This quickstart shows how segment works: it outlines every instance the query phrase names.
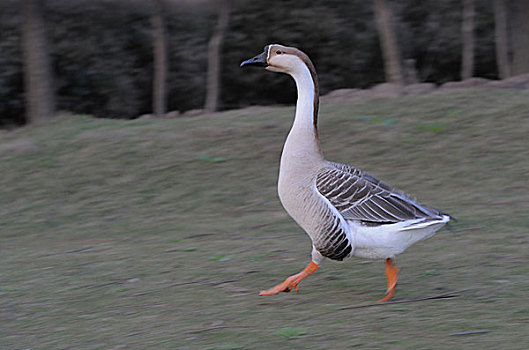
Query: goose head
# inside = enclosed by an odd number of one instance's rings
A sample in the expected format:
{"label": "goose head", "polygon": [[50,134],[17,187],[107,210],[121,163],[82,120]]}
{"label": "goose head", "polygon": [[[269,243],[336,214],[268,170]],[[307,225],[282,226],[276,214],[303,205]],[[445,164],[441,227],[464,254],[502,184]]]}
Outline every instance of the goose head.
{"label": "goose head", "polygon": [[264,51],[258,55],[242,62],[240,66],[258,66],[265,67],[266,70],[294,75],[302,68],[307,67],[311,72],[311,74],[315,75],[315,70],[313,65],[307,55],[297,48],[284,46],[277,44],[271,44],[264,47]]}

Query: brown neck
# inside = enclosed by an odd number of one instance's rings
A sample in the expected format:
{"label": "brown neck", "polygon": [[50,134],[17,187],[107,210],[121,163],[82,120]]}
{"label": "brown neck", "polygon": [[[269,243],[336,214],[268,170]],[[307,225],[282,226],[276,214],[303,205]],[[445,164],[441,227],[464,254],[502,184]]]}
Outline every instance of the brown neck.
{"label": "brown neck", "polygon": [[304,54],[300,56],[300,57],[309,69],[314,85],[314,91],[313,114],[313,120],[314,128],[317,136],[317,123],[318,119],[319,101],[319,84],[317,74],[314,66],[310,59],[309,59],[307,55]]}

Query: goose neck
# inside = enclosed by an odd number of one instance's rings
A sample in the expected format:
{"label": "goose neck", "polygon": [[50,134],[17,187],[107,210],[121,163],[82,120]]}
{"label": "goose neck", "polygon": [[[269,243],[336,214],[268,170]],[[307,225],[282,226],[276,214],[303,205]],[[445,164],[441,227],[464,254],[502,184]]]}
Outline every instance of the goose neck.
{"label": "goose neck", "polygon": [[302,66],[292,72],[292,76],[294,79],[297,87],[298,97],[296,107],[295,123],[303,125],[317,130],[317,117],[319,101],[318,85],[316,79],[316,74],[310,71],[304,63]]}
{"label": "goose neck", "polygon": [[296,148],[302,148],[305,154],[311,154],[317,158],[323,159],[317,129],[317,118],[319,101],[318,86],[316,79],[316,74],[309,69],[304,63],[291,72],[291,76],[294,78],[297,88],[298,96],[294,121],[286,143],[285,147]]}

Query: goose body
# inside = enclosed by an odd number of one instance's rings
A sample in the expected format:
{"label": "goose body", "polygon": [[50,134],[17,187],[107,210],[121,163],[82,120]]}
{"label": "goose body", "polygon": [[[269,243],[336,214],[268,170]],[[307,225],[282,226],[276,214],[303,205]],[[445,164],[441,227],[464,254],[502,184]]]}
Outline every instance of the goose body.
{"label": "goose body", "polygon": [[285,142],[281,156],[278,186],[279,198],[286,211],[306,232],[312,240],[312,261],[303,271],[271,289],[263,291],[259,295],[267,295],[290,291],[304,278],[316,271],[325,258],[340,260],[353,256],[371,259],[386,259],[386,273],[388,277],[387,296],[380,301],[388,301],[395,292],[398,268],[393,265],[393,258],[415,243],[430,237],[450,220],[450,216],[438,210],[419,203],[401,191],[391,187],[368,173],[348,165],[331,162],[324,159],[317,131],[317,120],[319,95],[316,71],[308,56],[296,48],[274,44],[266,46],[262,54],[243,62],[240,66],[251,65],[265,66],[267,70],[289,74],[295,81],[298,93],[294,122]]}

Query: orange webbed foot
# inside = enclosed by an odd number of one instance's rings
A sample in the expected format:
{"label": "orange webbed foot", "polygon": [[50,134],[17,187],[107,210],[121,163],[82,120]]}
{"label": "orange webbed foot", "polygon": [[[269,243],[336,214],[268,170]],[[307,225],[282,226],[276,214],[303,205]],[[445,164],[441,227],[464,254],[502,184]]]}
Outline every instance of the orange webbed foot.
{"label": "orange webbed foot", "polygon": [[295,277],[295,275],[288,278],[283,282],[267,290],[263,290],[259,292],[259,296],[272,295],[277,294],[283,292],[289,292],[293,289],[294,289],[299,292],[299,289],[297,285],[301,280],[297,281],[293,281],[292,277]]}
{"label": "orange webbed foot", "polygon": [[383,303],[389,301],[393,297],[395,293],[395,289],[392,290],[388,291],[387,292],[385,297],[379,300],[378,299],[378,303]]}
{"label": "orange webbed foot", "polygon": [[270,289],[260,291],[259,295],[261,296],[272,295],[277,294],[281,292],[289,292],[293,289],[299,291],[298,285],[302,280],[310,275],[316,271],[320,267],[315,262],[311,262],[304,270],[297,274],[289,277],[283,282],[277,285]]}

